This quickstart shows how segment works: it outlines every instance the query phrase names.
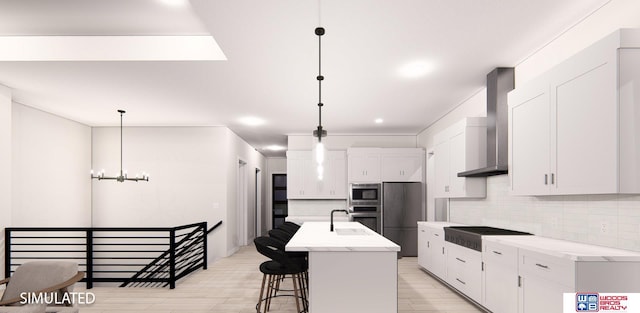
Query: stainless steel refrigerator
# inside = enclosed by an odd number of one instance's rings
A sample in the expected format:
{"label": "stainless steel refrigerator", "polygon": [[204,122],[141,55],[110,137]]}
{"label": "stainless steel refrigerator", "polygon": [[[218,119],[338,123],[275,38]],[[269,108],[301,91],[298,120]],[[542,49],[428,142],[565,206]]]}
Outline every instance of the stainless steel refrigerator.
{"label": "stainless steel refrigerator", "polygon": [[423,187],[422,183],[416,182],[407,183],[385,182],[382,187],[382,191],[383,195],[382,200],[383,236],[393,241],[397,244],[401,246],[400,256],[417,256],[417,221],[423,220],[423,212],[422,207],[423,199]]}

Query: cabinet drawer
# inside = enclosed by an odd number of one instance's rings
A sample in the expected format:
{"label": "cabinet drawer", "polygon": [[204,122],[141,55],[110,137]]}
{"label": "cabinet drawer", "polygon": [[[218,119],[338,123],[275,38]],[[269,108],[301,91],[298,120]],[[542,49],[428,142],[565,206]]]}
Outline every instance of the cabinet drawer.
{"label": "cabinet drawer", "polygon": [[446,242],[445,244],[448,248],[447,257],[447,281],[449,284],[477,302],[481,302],[481,253],[476,251]]}
{"label": "cabinet drawer", "polygon": [[520,272],[526,275],[534,275],[546,280],[552,281],[566,286],[573,287],[575,286],[575,262],[542,254],[520,249]]}
{"label": "cabinet drawer", "polygon": [[483,244],[483,251],[482,257],[485,262],[490,262],[494,264],[499,264],[508,266],[516,268],[518,261],[518,249],[515,247],[501,244],[493,242],[485,241]]}

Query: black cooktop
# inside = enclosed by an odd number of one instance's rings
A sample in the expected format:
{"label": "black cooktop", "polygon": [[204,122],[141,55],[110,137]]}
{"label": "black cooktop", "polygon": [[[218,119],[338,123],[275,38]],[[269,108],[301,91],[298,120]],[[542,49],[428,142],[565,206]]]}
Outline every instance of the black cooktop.
{"label": "black cooktop", "polygon": [[452,226],[448,227],[444,227],[445,237],[445,241],[451,242],[477,251],[482,251],[482,236],[509,235],[533,235],[529,233],[485,226]]}

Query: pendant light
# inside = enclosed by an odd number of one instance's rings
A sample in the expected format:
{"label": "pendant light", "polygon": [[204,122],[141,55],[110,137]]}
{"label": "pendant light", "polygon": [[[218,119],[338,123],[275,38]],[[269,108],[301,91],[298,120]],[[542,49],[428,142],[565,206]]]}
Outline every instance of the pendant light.
{"label": "pendant light", "polygon": [[123,170],[123,147],[123,114],[126,113],[124,110],[117,110],[120,114],[120,175],[113,177],[105,176],[105,171],[101,170],[97,175],[94,175],[93,169],[91,172],[91,178],[101,180],[115,180],[119,182],[130,181],[136,181],[134,182],[143,181],[149,181],[149,175],[143,171],[140,177],[137,173],[135,177],[128,177],[127,172]]}
{"label": "pendant light", "polygon": [[321,96],[322,94],[322,90],[321,85],[324,78],[321,73],[321,37],[325,34],[325,29],[321,27],[315,28],[315,33],[318,37],[319,57],[319,70],[317,78],[318,84],[318,124],[317,129],[313,131],[313,135],[314,139],[317,138],[313,151],[314,158],[316,162],[317,168],[318,180],[323,180],[324,169],[323,165],[326,151],[324,144],[322,142],[322,138],[327,136],[327,131],[323,129],[322,124],[322,109],[323,105]]}

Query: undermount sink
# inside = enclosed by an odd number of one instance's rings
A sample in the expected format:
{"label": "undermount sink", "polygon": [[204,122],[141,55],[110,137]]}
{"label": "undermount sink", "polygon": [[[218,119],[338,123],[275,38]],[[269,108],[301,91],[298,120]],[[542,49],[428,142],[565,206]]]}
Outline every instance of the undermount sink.
{"label": "undermount sink", "polygon": [[367,230],[359,228],[337,228],[336,227],[335,232],[337,235],[370,235],[370,234]]}

